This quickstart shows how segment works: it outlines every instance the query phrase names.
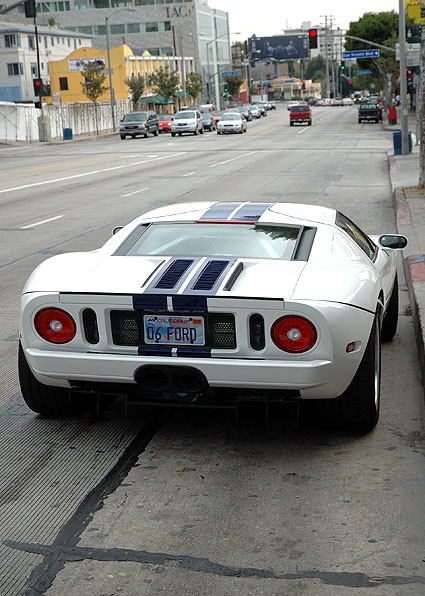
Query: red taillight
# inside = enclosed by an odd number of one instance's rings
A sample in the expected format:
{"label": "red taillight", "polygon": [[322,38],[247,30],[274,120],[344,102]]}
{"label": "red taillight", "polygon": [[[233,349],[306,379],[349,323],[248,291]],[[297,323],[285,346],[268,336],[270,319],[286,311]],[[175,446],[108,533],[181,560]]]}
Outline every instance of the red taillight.
{"label": "red taillight", "polygon": [[281,350],[292,353],[299,353],[307,351],[315,345],[317,338],[317,332],[315,326],[308,320],[303,317],[294,315],[290,315],[279,318],[273,325],[271,331],[271,337],[276,346]]}
{"label": "red taillight", "polygon": [[73,318],[66,312],[57,308],[46,308],[36,313],[34,321],[35,329],[42,338],[51,343],[60,344],[66,343],[72,340],[76,333],[76,325]]}

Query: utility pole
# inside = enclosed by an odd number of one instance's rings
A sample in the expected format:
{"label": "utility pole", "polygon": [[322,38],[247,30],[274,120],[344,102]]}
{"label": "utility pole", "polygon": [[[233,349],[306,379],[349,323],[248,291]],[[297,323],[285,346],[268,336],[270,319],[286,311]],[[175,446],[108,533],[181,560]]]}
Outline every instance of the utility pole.
{"label": "utility pole", "polygon": [[328,36],[328,15],[321,15],[322,18],[325,18],[325,69],[326,67],[325,74],[325,92],[324,96],[327,97],[329,96],[330,85],[329,70],[329,59]]}
{"label": "utility pole", "polygon": [[402,154],[405,155],[409,153],[408,138],[408,117],[407,94],[406,58],[406,48],[405,9],[404,0],[399,0],[399,40],[400,62],[400,92],[401,114],[401,126]]}

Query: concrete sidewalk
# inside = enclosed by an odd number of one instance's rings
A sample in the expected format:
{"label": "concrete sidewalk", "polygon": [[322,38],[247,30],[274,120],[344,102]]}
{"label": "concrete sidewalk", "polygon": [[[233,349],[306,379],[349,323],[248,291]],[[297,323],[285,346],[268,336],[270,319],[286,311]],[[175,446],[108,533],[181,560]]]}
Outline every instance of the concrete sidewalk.
{"label": "concrete sidewalk", "polygon": [[[420,361],[423,385],[425,386],[425,367],[424,358],[425,332],[424,328],[425,320],[425,189],[418,188],[419,172],[419,146],[413,144],[412,152],[407,155],[388,154],[390,175],[397,228],[398,233],[406,235],[409,241],[408,247],[402,253],[403,265],[407,282]],[[384,126],[388,130],[398,130],[396,128]],[[409,118],[409,129],[412,123]]]}

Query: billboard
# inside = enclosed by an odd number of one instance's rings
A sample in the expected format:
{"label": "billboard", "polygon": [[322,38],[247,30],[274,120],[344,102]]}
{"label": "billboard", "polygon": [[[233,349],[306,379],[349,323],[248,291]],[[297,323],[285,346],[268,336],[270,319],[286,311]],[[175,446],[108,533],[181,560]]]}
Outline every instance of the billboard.
{"label": "billboard", "polygon": [[277,60],[299,59],[308,57],[308,35],[307,34],[274,36],[268,37],[254,37],[250,38],[249,43],[251,59],[261,60],[265,60],[273,58]]}
{"label": "billboard", "polygon": [[105,59],[102,57],[96,57],[94,58],[72,58],[68,59],[68,66],[69,72],[78,72],[84,70],[85,63],[92,62],[96,62],[105,66]]}

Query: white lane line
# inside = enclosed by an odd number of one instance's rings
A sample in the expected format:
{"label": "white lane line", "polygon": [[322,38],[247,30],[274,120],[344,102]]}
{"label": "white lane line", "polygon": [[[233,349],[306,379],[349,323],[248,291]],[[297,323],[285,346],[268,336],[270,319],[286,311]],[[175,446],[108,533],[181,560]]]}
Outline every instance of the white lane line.
{"label": "white lane line", "polygon": [[300,132],[299,130],[297,134],[301,134],[307,131],[308,130],[310,129],[308,128],[304,128],[300,130]]}
{"label": "white lane line", "polygon": [[25,189],[43,185],[56,183],[79,178],[105,172],[127,168],[134,166],[170,158],[179,156],[185,154],[185,151],[180,153],[172,154],[171,155],[159,157],[155,159],[147,159],[137,162],[92,171],[88,172],[60,178],[14,187],[6,189],[0,190],[0,194],[1,194],[13,191]]}
{"label": "white lane line", "polygon": [[59,219],[63,217],[63,215],[57,215],[59,216],[52,217],[48,219],[43,220],[35,223],[24,226],[21,227],[22,230],[31,228],[50,222]]}
{"label": "white lane line", "polygon": [[193,171],[188,173],[187,173],[183,175],[182,176],[182,177],[186,177],[192,175],[196,173],[197,172]]}
{"label": "white lane line", "polygon": [[146,187],[142,188],[127,194],[121,195],[122,198],[131,196],[149,189],[151,187]]}
{"label": "white lane line", "polygon": [[215,167],[219,165],[222,165],[241,158],[249,156],[249,155],[257,153],[259,151],[254,151],[247,153],[230,159],[220,162],[217,163],[209,166],[212,168]]}

